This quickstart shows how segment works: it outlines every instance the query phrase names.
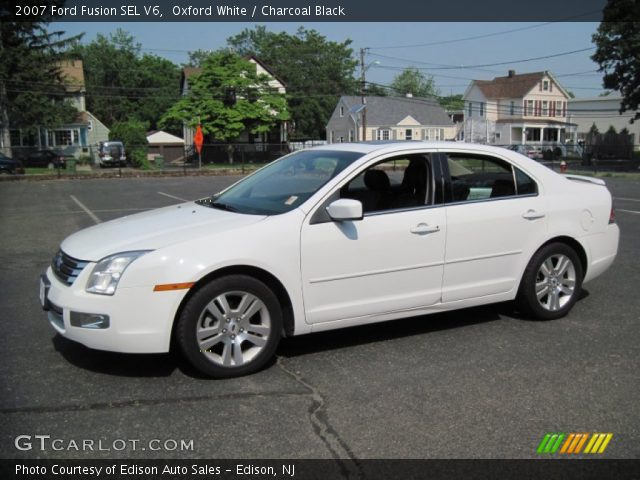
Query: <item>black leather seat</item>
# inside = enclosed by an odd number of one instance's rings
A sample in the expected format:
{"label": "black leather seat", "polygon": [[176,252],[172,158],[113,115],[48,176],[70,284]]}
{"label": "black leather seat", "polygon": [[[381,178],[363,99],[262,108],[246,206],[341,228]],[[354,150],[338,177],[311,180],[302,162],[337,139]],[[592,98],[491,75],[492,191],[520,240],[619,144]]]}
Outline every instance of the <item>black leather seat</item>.
{"label": "black leather seat", "polygon": [[408,166],[405,170],[401,186],[400,192],[394,202],[394,208],[401,208],[424,205],[426,200],[427,186],[427,167],[425,158],[412,158]]}
{"label": "black leather seat", "polygon": [[493,198],[499,197],[510,196],[515,195],[515,189],[513,180],[509,179],[496,179],[493,184],[491,193],[490,197]]}
{"label": "black leather seat", "polygon": [[368,212],[380,210],[388,208],[388,204],[390,192],[390,181],[388,175],[382,170],[371,169],[365,172],[364,178],[363,180],[367,190],[362,197],[363,209],[364,212]]}

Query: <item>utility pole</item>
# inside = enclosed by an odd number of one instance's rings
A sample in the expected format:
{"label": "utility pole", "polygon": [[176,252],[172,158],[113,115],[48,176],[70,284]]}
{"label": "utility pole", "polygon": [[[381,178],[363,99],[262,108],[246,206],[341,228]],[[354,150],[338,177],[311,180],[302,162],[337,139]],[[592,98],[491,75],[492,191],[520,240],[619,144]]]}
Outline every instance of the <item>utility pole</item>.
{"label": "utility pole", "polygon": [[361,140],[364,141],[366,140],[366,103],[365,90],[366,86],[365,71],[366,71],[365,64],[365,60],[366,48],[360,48],[360,66],[361,72],[360,84],[361,102],[363,106],[362,113],[362,136]]}

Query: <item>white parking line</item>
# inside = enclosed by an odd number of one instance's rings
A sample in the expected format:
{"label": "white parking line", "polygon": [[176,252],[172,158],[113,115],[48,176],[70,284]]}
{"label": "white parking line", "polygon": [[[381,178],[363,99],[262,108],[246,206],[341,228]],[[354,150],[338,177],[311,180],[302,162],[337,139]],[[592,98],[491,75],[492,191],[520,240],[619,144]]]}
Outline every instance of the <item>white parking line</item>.
{"label": "white parking line", "polygon": [[157,192],[158,194],[174,199],[185,202],[186,202],[190,201],[173,195],[162,192]]}
{"label": "white parking line", "polygon": [[616,212],[624,212],[629,213],[640,214],[640,211],[629,210],[623,209],[615,209]]}
{"label": "white parking line", "polygon": [[613,197],[615,201],[616,200],[625,201],[629,201],[640,202],[640,199],[632,198],[617,197]]}
{"label": "white parking line", "polygon": [[88,214],[91,219],[97,224],[101,223],[101,220],[87,207],[81,202],[73,195],[70,195],[70,197],[84,212]]}

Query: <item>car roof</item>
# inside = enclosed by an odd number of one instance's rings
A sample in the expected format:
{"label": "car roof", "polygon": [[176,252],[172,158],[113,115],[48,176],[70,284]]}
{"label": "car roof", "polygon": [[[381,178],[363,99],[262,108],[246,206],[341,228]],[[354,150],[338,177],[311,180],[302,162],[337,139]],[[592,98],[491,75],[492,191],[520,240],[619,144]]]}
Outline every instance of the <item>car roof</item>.
{"label": "car roof", "polygon": [[440,141],[370,141],[372,142],[349,143],[340,143],[328,144],[314,148],[327,150],[360,152],[366,154],[377,152],[401,152],[414,150],[418,148],[447,150],[456,149],[462,149],[482,153],[490,153],[503,154],[509,149],[502,147],[463,142]]}

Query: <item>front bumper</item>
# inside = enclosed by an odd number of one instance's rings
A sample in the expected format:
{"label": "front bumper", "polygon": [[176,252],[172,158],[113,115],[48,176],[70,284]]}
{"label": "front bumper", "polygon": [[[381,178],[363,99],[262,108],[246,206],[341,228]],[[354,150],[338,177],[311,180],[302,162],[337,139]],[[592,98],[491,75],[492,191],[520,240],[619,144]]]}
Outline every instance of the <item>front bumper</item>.
{"label": "front bumper", "polygon": [[[118,288],[113,297],[88,293],[84,289],[91,268],[85,268],[72,285],[68,286],[57,279],[49,266],[41,284],[41,299],[50,324],[60,335],[94,349],[126,353],[161,353],[169,351],[172,327],[176,312],[187,290],[159,292],[153,292],[153,286]],[[109,317],[109,326],[105,328],[88,328],[71,325],[72,312],[103,315]],[[42,293],[44,283],[44,299]]]}

